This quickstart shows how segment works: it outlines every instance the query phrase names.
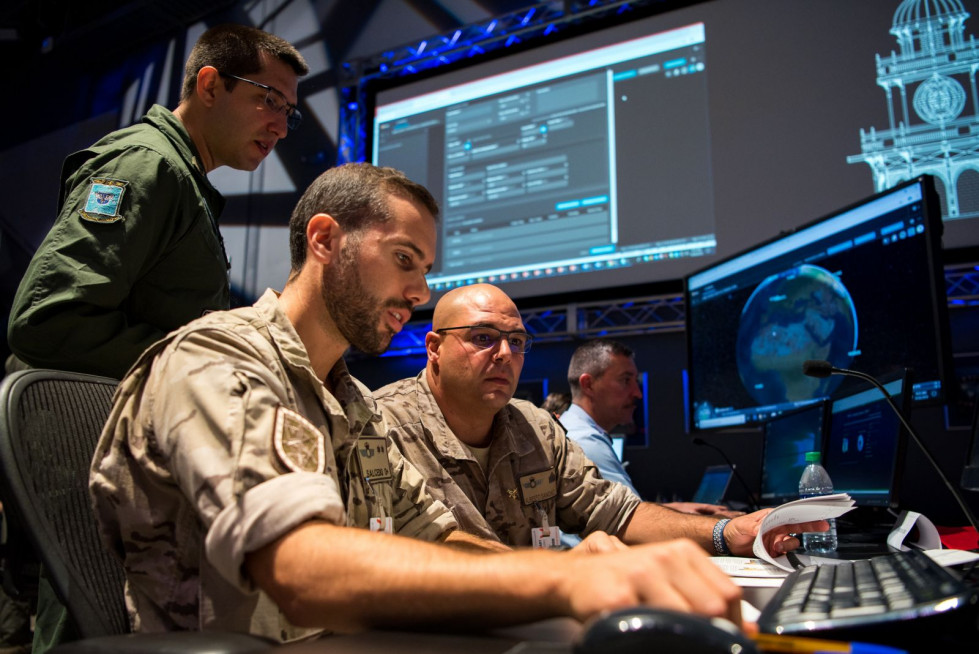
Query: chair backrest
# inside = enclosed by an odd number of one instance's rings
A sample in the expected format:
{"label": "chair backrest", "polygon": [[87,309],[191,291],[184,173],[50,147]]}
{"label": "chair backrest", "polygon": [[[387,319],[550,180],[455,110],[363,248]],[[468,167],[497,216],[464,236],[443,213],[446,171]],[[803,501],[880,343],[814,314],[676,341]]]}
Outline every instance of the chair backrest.
{"label": "chair backrest", "polygon": [[124,598],[124,574],[121,563],[102,546],[92,509],[88,488],[89,469],[99,436],[111,408],[117,380],[90,375],[52,370],[35,369],[13,373],[0,382],[0,495],[4,502],[4,509],[26,531],[55,589],[83,638],[125,633],[129,630]]}

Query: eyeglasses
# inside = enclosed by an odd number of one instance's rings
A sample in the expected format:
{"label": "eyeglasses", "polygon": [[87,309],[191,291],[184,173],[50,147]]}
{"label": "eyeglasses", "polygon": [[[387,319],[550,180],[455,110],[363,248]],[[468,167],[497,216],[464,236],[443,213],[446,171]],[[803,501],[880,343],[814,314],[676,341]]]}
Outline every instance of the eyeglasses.
{"label": "eyeglasses", "polygon": [[517,354],[525,354],[531,347],[534,338],[528,333],[522,330],[504,331],[490,326],[480,325],[469,325],[434,330],[440,334],[455,330],[469,329],[469,341],[476,347],[480,349],[493,349],[505,336],[510,350]]}
{"label": "eyeglasses", "polygon": [[274,113],[281,113],[285,114],[287,121],[287,126],[289,130],[294,130],[298,127],[302,120],[302,115],[297,106],[288,102],[283,93],[272,87],[255,81],[227,73],[219,72],[220,76],[248,83],[265,90],[266,94],[264,101],[267,107]]}

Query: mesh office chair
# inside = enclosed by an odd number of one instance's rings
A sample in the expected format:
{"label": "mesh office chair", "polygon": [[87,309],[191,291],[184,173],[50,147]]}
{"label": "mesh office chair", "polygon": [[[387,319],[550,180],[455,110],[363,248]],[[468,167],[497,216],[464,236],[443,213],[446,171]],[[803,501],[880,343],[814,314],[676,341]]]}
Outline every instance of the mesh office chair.
{"label": "mesh office chair", "polygon": [[75,373],[40,369],[14,373],[0,383],[0,466],[2,494],[14,525],[20,524],[37,552],[55,590],[67,608],[81,637],[86,638],[128,632],[128,620],[123,598],[124,574],[120,563],[103,548],[92,513],[88,491],[88,469],[100,433],[111,407],[117,380]]}
{"label": "mesh office chair", "polygon": [[59,646],[55,651],[69,653],[206,652],[210,654],[259,652],[268,650],[270,642],[242,634],[203,632],[127,635],[129,625],[124,600],[124,574],[121,563],[102,546],[88,494],[88,472],[101,430],[111,408],[117,381],[102,377],[62,371],[36,369],[14,373],[0,382],[0,493],[12,524],[20,526],[35,548],[57,594],[67,608],[82,640]]}

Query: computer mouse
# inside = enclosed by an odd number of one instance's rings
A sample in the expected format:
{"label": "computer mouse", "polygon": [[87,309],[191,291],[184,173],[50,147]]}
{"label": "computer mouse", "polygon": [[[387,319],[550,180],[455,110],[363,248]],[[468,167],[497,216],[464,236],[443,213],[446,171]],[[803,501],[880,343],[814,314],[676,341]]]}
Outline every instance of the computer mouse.
{"label": "computer mouse", "polygon": [[729,621],[718,618],[709,618],[687,613],[648,607],[633,607],[603,614],[589,621],[574,644],[574,654],[647,654],[675,652],[685,654],[758,654],[759,650],[753,642]]}

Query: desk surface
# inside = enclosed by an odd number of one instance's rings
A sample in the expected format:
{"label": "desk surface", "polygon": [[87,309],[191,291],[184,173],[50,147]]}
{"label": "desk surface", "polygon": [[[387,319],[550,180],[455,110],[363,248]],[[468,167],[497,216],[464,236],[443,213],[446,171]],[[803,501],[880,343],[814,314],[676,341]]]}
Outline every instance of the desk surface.
{"label": "desk surface", "polygon": [[275,654],[390,654],[416,654],[421,651],[430,654],[514,654],[531,652],[545,654],[571,654],[574,639],[581,629],[580,623],[569,619],[543,621],[517,627],[493,630],[487,633],[476,634],[416,632],[374,631],[360,634],[332,636],[317,640],[287,645],[274,648]]}

